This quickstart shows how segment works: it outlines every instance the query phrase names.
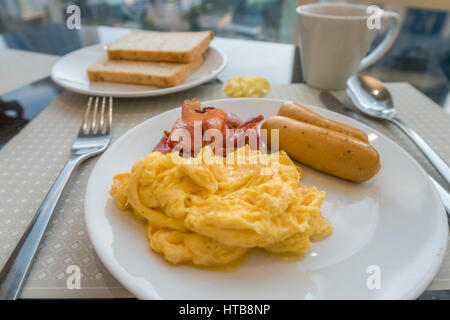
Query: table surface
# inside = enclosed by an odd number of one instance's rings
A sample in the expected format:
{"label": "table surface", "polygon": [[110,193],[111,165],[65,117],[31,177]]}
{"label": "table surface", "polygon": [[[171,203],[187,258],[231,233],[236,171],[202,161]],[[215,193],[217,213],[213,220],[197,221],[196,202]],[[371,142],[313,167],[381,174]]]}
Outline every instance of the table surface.
{"label": "table surface", "polygon": [[[0,114],[0,147],[16,134],[54,100],[58,97],[63,90],[52,83],[47,77],[50,73],[51,64],[55,62],[59,56],[82,47],[98,43],[108,43],[120,36],[128,30],[106,27],[85,27],[79,31],[68,31],[60,25],[53,24],[0,36],[0,61],[13,61],[15,57],[20,57],[21,63],[13,67],[5,63],[0,66],[0,75],[9,79],[4,85],[0,85],[0,111],[19,108],[20,112],[13,116],[9,113]],[[219,76],[217,81],[222,82],[231,76],[239,74],[247,74],[264,76],[273,84],[281,84],[298,83],[302,81],[300,67],[299,50],[294,45],[221,38],[217,37],[212,44],[223,50],[229,59],[229,63],[223,72]],[[437,298],[450,298],[450,291],[427,291],[420,297],[424,299]],[[441,87],[446,80],[439,76],[428,74],[434,79],[433,83],[438,84],[436,88]],[[45,78],[34,85],[29,83],[40,78]],[[3,124],[14,123],[8,130]],[[372,73],[381,72],[382,68],[375,68]],[[27,73],[27,77],[16,76]],[[62,45],[54,46],[55,41]],[[34,61],[35,69],[31,67]],[[444,86],[444,91],[449,89]]]}

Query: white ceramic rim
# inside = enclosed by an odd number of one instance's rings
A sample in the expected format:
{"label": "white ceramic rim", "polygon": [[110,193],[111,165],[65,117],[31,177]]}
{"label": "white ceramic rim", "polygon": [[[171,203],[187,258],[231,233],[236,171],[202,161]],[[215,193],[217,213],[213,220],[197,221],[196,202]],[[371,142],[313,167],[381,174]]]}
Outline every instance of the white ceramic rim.
{"label": "white ceramic rim", "polygon": [[[149,296],[153,299],[161,299],[155,294],[149,294],[148,290],[136,285],[131,284],[135,282],[130,279],[126,271],[118,268],[114,259],[110,259],[105,252],[109,250],[103,250],[103,245],[101,241],[97,239],[97,233],[91,230],[93,223],[89,223],[90,216],[86,214],[91,210],[85,196],[84,206],[85,206],[85,217],[88,234],[94,249],[102,262],[113,276],[129,291],[135,294],[138,299],[145,299]],[[394,145],[410,160],[423,176],[429,187],[434,195],[434,200],[441,209],[441,224],[443,227],[440,231],[440,238],[442,245],[443,251],[446,252],[449,231],[447,217],[444,207],[436,189],[433,185],[426,172],[413,157],[395,142],[380,132],[356,120],[330,110],[325,110],[329,112],[345,118],[349,121],[363,127],[365,130],[372,131]],[[401,300],[409,300],[416,299],[420,296],[435,277],[443,260],[444,254],[439,255],[435,255],[432,263],[431,270],[408,292],[397,299]],[[119,138],[114,144],[118,143],[129,135],[136,129],[142,126],[146,126],[148,121],[163,117],[166,113],[180,111],[182,106],[179,106],[157,115],[144,121],[136,126],[130,129]],[[286,100],[261,98],[225,98],[206,101],[201,103],[210,105],[227,100],[264,100],[278,103],[282,103]],[[100,166],[104,153],[97,162],[92,171],[87,184],[86,191],[87,195],[92,187],[92,177],[98,166]],[[304,104],[309,108],[320,108],[308,104]]]}
{"label": "white ceramic rim", "polygon": [[[55,69],[65,56],[62,57],[53,65],[51,75],[52,80],[60,86],[70,91],[85,95],[98,96],[109,96],[117,98],[130,98],[147,97],[164,95],[182,91],[195,87],[214,79],[223,71],[228,61],[226,55],[219,49],[214,46],[210,46],[209,49],[215,50],[222,58],[222,63],[214,72],[199,79],[172,87],[153,90],[144,90],[125,92],[120,92],[104,90],[105,91],[95,90],[86,90],[71,86],[67,80],[58,78],[55,74]],[[69,53],[66,56],[76,54],[78,51],[97,46],[105,46],[105,44],[96,44],[94,45],[82,48]]]}
{"label": "white ceramic rim", "polygon": [[368,7],[368,5],[361,4],[345,3],[313,3],[309,4],[301,5],[296,8],[296,12],[300,15],[308,16],[318,18],[327,19],[350,20],[366,20],[369,16],[366,11],[365,15],[350,15],[346,16],[340,15],[322,14],[311,12],[308,10],[314,7],[341,7],[354,8],[358,8],[366,10]]}

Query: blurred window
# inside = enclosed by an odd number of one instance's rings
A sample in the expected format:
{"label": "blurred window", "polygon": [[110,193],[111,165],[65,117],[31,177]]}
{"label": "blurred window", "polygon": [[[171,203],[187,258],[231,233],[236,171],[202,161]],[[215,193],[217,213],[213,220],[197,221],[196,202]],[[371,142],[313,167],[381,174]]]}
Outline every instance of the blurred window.
{"label": "blurred window", "polygon": [[65,10],[68,5],[75,4],[81,8],[82,25],[104,25],[167,31],[190,31],[209,29],[213,30],[217,35],[228,37],[292,43],[296,16],[295,9],[299,0],[80,0],[76,1],[38,0],[0,0],[0,32],[11,31],[21,26],[52,22],[64,22]]}

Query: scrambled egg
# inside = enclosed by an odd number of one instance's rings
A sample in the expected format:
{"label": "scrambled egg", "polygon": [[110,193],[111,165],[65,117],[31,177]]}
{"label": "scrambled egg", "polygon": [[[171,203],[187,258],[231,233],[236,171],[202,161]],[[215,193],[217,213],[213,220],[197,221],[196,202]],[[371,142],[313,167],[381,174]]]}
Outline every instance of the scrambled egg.
{"label": "scrambled egg", "polygon": [[300,257],[311,248],[311,241],[321,240],[331,234],[332,228],[328,221],[321,216],[320,209],[325,193],[314,188],[299,186],[301,171],[283,151],[272,154],[262,154],[256,150],[250,150],[248,146],[229,153],[226,157],[216,156],[207,145],[195,158],[186,159],[175,153],[165,154],[154,152],[137,161],[130,172],[115,175],[110,193],[122,210],[131,209],[138,218],[145,220],[147,227],[147,237],[151,249],[160,254],[168,261],[173,264],[191,263],[199,266],[221,266],[233,263],[251,249],[258,247],[273,253],[294,255]]}

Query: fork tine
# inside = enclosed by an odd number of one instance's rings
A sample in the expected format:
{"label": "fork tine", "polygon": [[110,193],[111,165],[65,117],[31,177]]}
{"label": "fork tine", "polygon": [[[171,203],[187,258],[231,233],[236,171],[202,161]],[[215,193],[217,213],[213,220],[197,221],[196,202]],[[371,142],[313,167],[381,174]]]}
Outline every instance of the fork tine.
{"label": "fork tine", "polygon": [[88,128],[88,123],[89,115],[91,107],[93,97],[89,97],[86,110],[84,116],[83,121],[80,132],[81,132],[84,134],[85,134]]}
{"label": "fork tine", "polygon": [[83,136],[85,137],[102,135],[109,134],[111,129],[112,121],[112,113],[113,101],[112,97],[109,97],[109,106],[106,105],[108,97],[102,97],[101,105],[99,105],[100,97],[96,96],[93,103],[94,97],[89,97],[88,102],[87,108],[85,112],[82,125],[79,132],[79,136]]}
{"label": "fork tine", "polygon": [[90,133],[96,133],[97,119],[97,113],[99,101],[99,97],[97,96],[95,100],[94,109],[92,115],[92,119],[91,124]]}
{"label": "fork tine", "polygon": [[102,100],[102,102],[100,116],[100,120],[98,128],[98,132],[101,133],[103,132],[104,127],[105,111],[105,107],[106,97],[103,97]]}
{"label": "fork tine", "polygon": [[113,98],[111,97],[109,97],[109,102],[108,115],[106,123],[105,134],[109,134],[110,133],[110,129],[112,125],[112,120],[113,102]]}

